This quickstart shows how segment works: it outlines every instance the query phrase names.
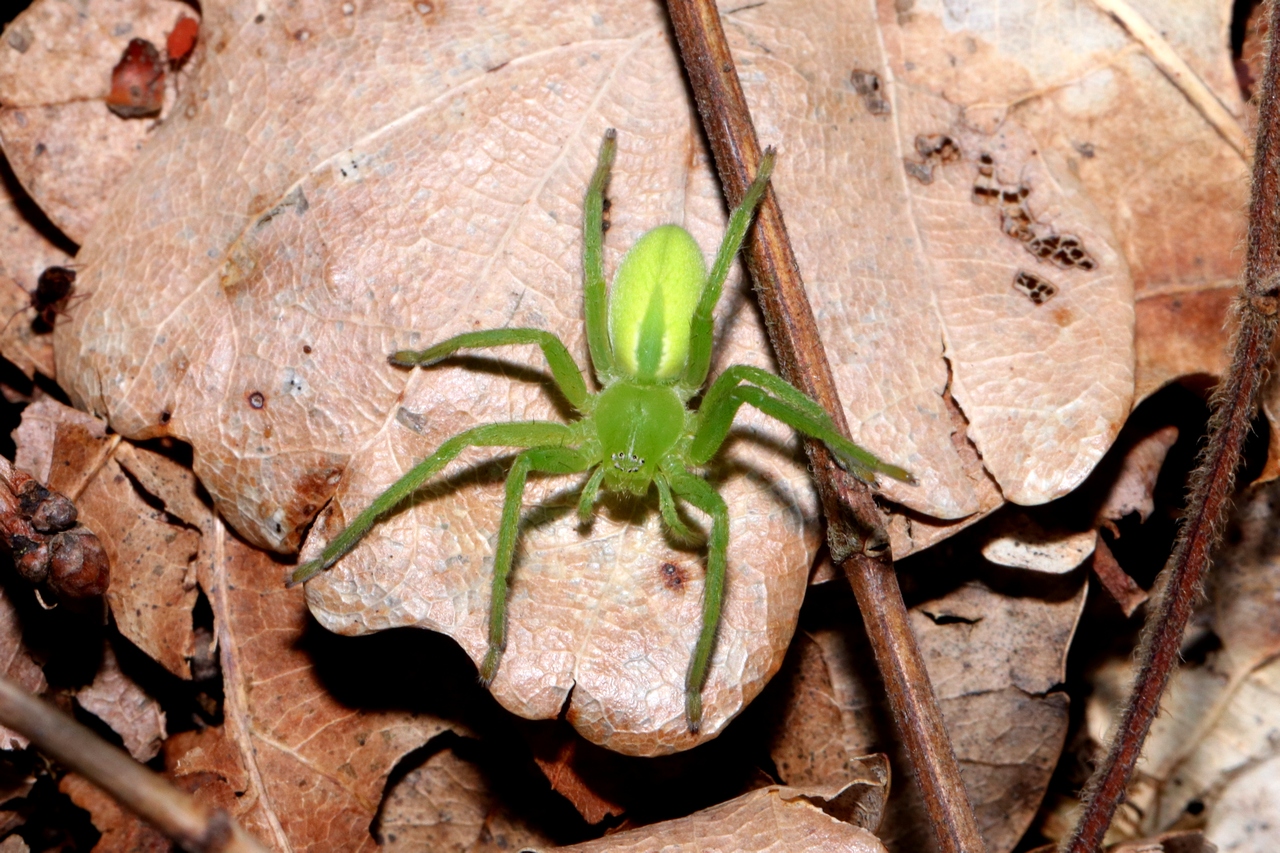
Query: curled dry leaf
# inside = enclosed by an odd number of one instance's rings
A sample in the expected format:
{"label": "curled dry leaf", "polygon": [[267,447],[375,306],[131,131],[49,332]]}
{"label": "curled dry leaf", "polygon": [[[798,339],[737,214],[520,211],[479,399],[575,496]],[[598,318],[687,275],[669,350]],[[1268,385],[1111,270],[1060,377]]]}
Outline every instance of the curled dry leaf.
{"label": "curled dry leaf", "polygon": [[[23,642],[21,626],[17,610],[10,599],[8,589],[0,586],[0,674],[34,694],[43,693],[48,687],[42,667],[32,657]],[[25,737],[4,726],[0,726],[0,750],[24,749],[28,743]]]}
{"label": "curled dry leaf", "polygon": [[1121,566],[1099,532],[1091,566],[1104,587],[1121,608],[1126,617],[1132,615],[1140,605],[1150,597]]}
{"label": "curled dry leaf", "polygon": [[886,850],[871,832],[827,814],[811,794],[797,789],[770,785],[683,818],[609,835],[602,840],[556,848],[574,853],[624,853],[662,849],[696,848],[707,853],[805,853],[823,851],[846,853],[882,853]]}
{"label": "curled dry leaf", "polygon": [[437,853],[491,853],[551,847],[550,840],[501,807],[499,800],[490,790],[484,775],[474,764],[460,757],[451,749],[442,749],[387,790],[375,831],[383,853],[417,853],[422,850]]}
{"label": "curled dry leaf", "polygon": [[58,782],[58,789],[69,797],[78,806],[88,812],[95,828],[101,833],[101,837],[93,849],[99,853],[167,853],[175,849],[171,841],[132,812],[122,806],[111,796],[77,773],[69,772]]}
{"label": "curled dry leaf", "polygon": [[525,734],[530,737],[534,760],[554,790],[568,800],[588,824],[597,824],[609,817],[615,817],[625,813],[625,807],[610,799],[583,777],[578,768],[581,740],[564,729],[557,727],[550,729],[534,730]]}
{"label": "curled dry leaf", "polygon": [[[1280,545],[1275,534],[1275,517],[1280,508],[1280,486],[1274,483],[1257,489],[1235,512],[1229,546],[1215,561],[1210,603],[1202,616],[1221,645],[1197,665],[1185,665],[1175,673],[1148,738],[1130,798],[1142,817],[1135,829],[1145,835],[1185,825],[1203,826],[1207,838],[1221,849],[1244,852],[1274,850],[1280,842],[1280,817],[1275,780],[1280,763],[1280,702],[1280,620],[1275,603],[1280,594]],[[1089,726],[1096,739],[1103,738],[1129,685],[1129,666],[1115,665],[1103,671],[1089,707]],[[1212,638],[1201,644],[1213,648]]]}
{"label": "curled dry leaf", "polygon": [[126,750],[139,762],[148,762],[157,755],[166,736],[166,717],[158,701],[151,697],[132,679],[121,670],[116,656],[109,643],[105,643],[102,661],[92,683],[76,692],[76,699],[82,708],[98,717],[122,737]]}
{"label": "curled dry leaf", "polygon": [[1127,447],[1116,447],[1119,469],[1097,514],[1098,522],[1110,526],[1115,533],[1114,522],[1136,512],[1144,523],[1154,510],[1154,489],[1166,456],[1179,437],[1177,426],[1164,426],[1149,433],[1136,437]]}
{"label": "curled dry leaf", "polygon": [[[330,4],[304,3],[267,15],[242,2],[211,12],[201,24],[211,49],[174,118],[163,126],[85,248],[82,280],[95,305],[58,329],[70,392],[127,436],[177,435],[195,446],[197,468],[223,514],[253,542],[288,552],[319,507],[338,492],[315,532],[324,537],[444,437],[481,421],[557,414],[541,391],[475,362],[406,375],[384,364],[385,353],[472,328],[532,324],[557,331],[581,356],[579,204],[601,130],[620,128],[609,259],[653,223],[678,218],[709,246],[721,230],[722,208],[685,101],[682,79],[656,3],[554,17],[530,8],[361,7],[348,14]],[[810,283],[826,300],[818,308],[858,440],[918,473],[925,486],[888,493],[928,518],[895,526],[899,554],[937,539],[953,520],[992,509],[1002,501],[988,474],[1015,500],[1037,502],[1066,491],[1088,472],[1127,413],[1131,391],[1129,281],[1105,220],[1015,123],[976,129],[938,96],[915,98],[905,139],[881,113],[869,114],[847,75],[851,38],[871,69],[886,65],[869,11],[772,5],[739,10],[730,28],[763,133],[785,143],[777,182]],[[564,511],[565,495],[527,526],[513,593],[512,643],[493,689],[505,705],[529,716],[556,716],[573,688],[569,717],[590,739],[630,752],[660,752],[691,745],[680,714],[683,671],[697,621],[698,556],[671,550],[653,513],[603,512],[587,539]],[[312,605],[326,625],[350,633],[413,624],[449,632],[476,658],[483,648],[487,570],[500,490],[493,469],[476,470],[379,527],[370,542],[312,588]],[[785,430],[763,432],[786,449],[739,441],[721,472],[735,517],[728,612],[709,688],[703,737],[713,736],[779,665],[812,552],[812,500]],[[763,361],[763,337],[741,294],[728,300],[721,361]],[[958,153],[927,186],[907,175],[900,152],[918,135],[946,131]],[[1015,286],[1019,271],[1049,264],[1058,278],[1054,300],[1039,306]],[[1029,187],[1024,210],[973,203],[978,180]],[[657,569],[668,562],[688,568],[685,595],[664,592]],[[776,35],[797,20],[812,21],[813,44],[801,51]],[[531,504],[573,487],[572,483],[539,483]],[[962,414],[947,402],[948,387],[972,428],[953,443]],[[1052,354],[1040,363],[1013,356],[1031,347]],[[370,63],[370,40],[394,50]],[[235,170],[237,181],[205,180]]]}
{"label": "curled dry leaf", "polygon": [[125,121],[108,111],[104,102],[112,92],[112,72],[133,39],[164,45],[167,34],[183,14],[191,15],[192,7],[177,0],[93,0],[73,5],[50,0],[38,0],[6,27],[0,43],[0,144],[15,174],[46,215],[74,241],[82,244],[151,134],[150,122]]}
{"label": "curled dry leaf", "polygon": [[995,519],[988,525],[981,548],[982,555],[989,561],[998,565],[1053,574],[1064,574],[1073,570],[1093,553],[1097,539],[1095,530],[1077,531],[1061,529],[1046,530],[1032,515],[1022,512],[1008,512]]}
{"label": "curled dry leaf", "polygon": [[[1041,577],[1038,591],[1005,584],[998,591],[976,581],[911,607],[911,619],[989,852],[1012,851],[1038,810],[1062,748],[1068,724],[1066,695],[1054,688],[1064,680],[1066,654],[1084,603],[1085,585]],[[829,758],[837,744],[847,756],[891,748],[894,734],[883,729],[886,712],[876,708],[883,701],[875,674],[868,670],[869,651],[859,629],[818,629],[810,632],[815,648],[801,654],[813,659],[801,684],[837,709],[840,721],[834,738],[829,734],[837,719],[831,713],[790,714],[785,718],[792,731],[773,747],[806,741],[816,747],[829,743],[809,768],[795,762],[796,748],[774,753],[775,759],[792,755],[791,765],[807,773],[832,765]],[[878,835],[894,850],[930,849],[933,837],[909,767],[900,765]],[[842,611],[831,618],[846,624],[855,617]]]}
{"label": "curled dry leaf", "polygon": [[[201,567],[201,583],[212,605],[224,681],[224,725],[178,734],[165,742],[166,775],[209,805],[225,809],[256,837],[282,851],[375,850],[370,828],[390,770],[406,754],[452,727],[436,717],[408,709],[375,710],[352,707],[337,699],[319,676],[316,660],[299,639],[309,622],[301,592],[280,585],[280,564],[228,534],[219,524],[214,559]],[[401,676],[416,679],[418,672],[411,668]]]}
{"label": "curled dry leaf", "polygon": [[[74,497],[83,524],[99,533],[115,577],[106,596],[121,633],[176,676],[190,678],[190,660],[195,653],[191,613],[196,601],[196,567],[202,548],[201,523],[207,527],[212,514],[194,499],[196,484],[190,472],[150,451],[134,448],[107,434],[101,421],[47,398],[28,406],[15,436],[18,445],[17,466],[47,480],[52,489]],[[133,473],[149,465],[163,467],[178,486],[165,490]],[[155,502],[174,507],[172,513],[152,506]],[[196,518],[186,519],[178,515],[178,506]],[[173,493],[190,496],[185,504]]]}
{"label": "curled dry leaf", "polygon": [[890,789],[890,767],[887,757],[881,754],[857,755],[867,740],[858,720],[842,706],[837,696],[821,643],[801,632],[793,643],[789,668],[783,671],[788,679],[784,710],[774,730],[769,752],[782,782],[793,787],[844,786],[843,796],[856,799],[849,821],[874,833],[879,828]]}

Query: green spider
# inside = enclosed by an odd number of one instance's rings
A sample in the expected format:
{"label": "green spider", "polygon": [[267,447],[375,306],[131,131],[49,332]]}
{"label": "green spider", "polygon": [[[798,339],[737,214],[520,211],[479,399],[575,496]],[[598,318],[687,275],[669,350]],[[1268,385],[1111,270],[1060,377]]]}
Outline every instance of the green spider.
{"label": "green spider", "polygon": [[727,275],[769,181],[775,158],[770,148],[740,205],[733,211],[709,276],[700,247],[686,230],[671,223],[646,232],[622,259],[607,296],[602,259],[604,191],[616,152],[616,131],[606,131],[585,200],[584,237],[585,321],[590,357],[602,391],[589,393],[582,374],[563,342],[551,332],[530,328],[496,329],[461,334],[421,351],[399,351],[390,357],[391,364],[408,367],[433,365],[464,349],[537,343],[548,362],[556,385],[580,416],[569,424],[546,421],[505,422],[478,426],[451,437],[380,496],[324,548],[320,557],[299,567],[291,576],[290,585],[308,580],[347,554],[377,521],[418,490],[467,447],[490,446],[521,448],[508,474],[494,563],[487,653],[480,668],[480,680],[487,686],[494,678],[505,647],[508,585],[526,479],[531,472],[566,474],[588,472],[578,505],[579,518],[588,523],[602,489],[644,498],[656,484],[661,518],[677,539],[698,541],[677,513],[676,498],[682,499],[711,518],[700,633],[686,677],[686,715],[690,731],[698,731],[702,714],[702,693],[721,615],[729,531],[728,508],[719,493],[695,470],[709,464],[722,445],[743,402],[826,444],[851,473],[872,484],[876,472],[907,482],[915,482],[905,470],[883,462],[839,434],[824,409],[784,380],[755,366],[735,365],[724,370],[706,392],[697,411],[687,406],[706,381],[712,355],[713,313]]}

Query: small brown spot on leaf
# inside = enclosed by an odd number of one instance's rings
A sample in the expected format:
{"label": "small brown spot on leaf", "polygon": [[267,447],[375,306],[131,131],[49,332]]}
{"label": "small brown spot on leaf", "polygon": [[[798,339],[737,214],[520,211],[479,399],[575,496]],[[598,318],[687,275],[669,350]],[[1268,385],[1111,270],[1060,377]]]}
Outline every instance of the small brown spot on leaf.
{"label": "small brown spot on leaf", "polygon": [[312,354],[312,347],[309,345],[303,345],[302,349],[305,354]]}
{"label": "small brown spot on leaf", "polygon": [[882,97],[881,82],[878,74],[873,71],[856,69],[851,72],[850,80],[855,90],[861,97],[869,113],[880,116],[889,114],[891,110],[889,102]]}
{"label": "small brown spot on leaf", "polygon": [[254,391],[247,395],[247,397],[250,406],[255,409],[262,409],[265,405],[265,397],[260,391]]}
{"label": "small brown spot on leaf", "polygon": [[904,159],[905,169],[908,174],[926,185],[932,183],[935,166],[949,164],[961,159],[962,153],[958,145],[949,136],[938,134],[934,135],[918,135],[915,140],[915,147],[923,162],[916,162]]}
{"label": "small brown spot on leaf", "polygon": [[687,577],[685,570],[675,564],[668,562],[664,562],[660,568],[660,576],[665,587],[670,590],[679,592],[683,590]]}

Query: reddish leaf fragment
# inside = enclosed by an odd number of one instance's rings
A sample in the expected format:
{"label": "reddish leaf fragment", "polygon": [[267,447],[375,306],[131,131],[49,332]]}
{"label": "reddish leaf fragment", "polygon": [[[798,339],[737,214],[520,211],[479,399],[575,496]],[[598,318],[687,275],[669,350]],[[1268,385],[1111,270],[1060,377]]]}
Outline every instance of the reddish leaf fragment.
{"label": "reddish leaf fragment", "polygon": [[1131,616],[1138,606],[1147,600],[1148,595],[1121,567],[1103,538],[1099,534],[1093,556],[1092,567],[1104,587],[1120,606],[1126,617]]}
{"label": "reddish leaf fragment", "polygon": [[108,108],[117,115],[127,119],[157,115],[163,106],[164,82],[165,74],[159,53],[152,43],[144,39],[134,38],[125,49],[119,62],[113,70],[111,90],[106,100]]}
{"label": "reddish leaf fragment", "polygon": [[199,22],[190,17],[182,16],[176,23],[173,29],[168,35],[166,48],[171,68],[177,68],[184,62],[194,47],[197,40],[199,29]]}
{"label": "reddish leaf fragment", "polygon": [[94,825],[102,835],[94,850],[101,853],[166,853],[174,849],[173,844],[161,833],[117,803],[115,799],[78,774],[69,772],[59,783],[59,790],[66,795],[78,806],[88,811]]}
{"label": "reddish leaf fragment", "polygon": [[596,824],[608,817],[624,814],[625,809],[602,794],[578,770],[581,760],[578,756],[579,737],[560,731],[534,745],[534,759],[550,783],[552,788],[570,801],[588,823]]}

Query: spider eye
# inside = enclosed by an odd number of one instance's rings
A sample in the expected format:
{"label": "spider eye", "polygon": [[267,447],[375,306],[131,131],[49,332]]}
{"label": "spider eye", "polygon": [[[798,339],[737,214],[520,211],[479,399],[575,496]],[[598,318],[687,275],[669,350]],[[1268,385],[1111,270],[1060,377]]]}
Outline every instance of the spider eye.
{"label": "spider eye", "polygon": [[643,469],[645,460],[632,453],[621,452],[617,452],[612,455],[614,467],[620,471],[631,474],[636,473]]}
{"label": "spider eye", "polygon": [[646,232],[624,257],[614,279],[609,301],[609,331],[615,357],[620,367],[629,375],[640,379],[663,381],[675,378],[682,372],[688,357],[691,320],[705,282],[705,263],[701,250],[688,232],[676,225],[664,225]]}

